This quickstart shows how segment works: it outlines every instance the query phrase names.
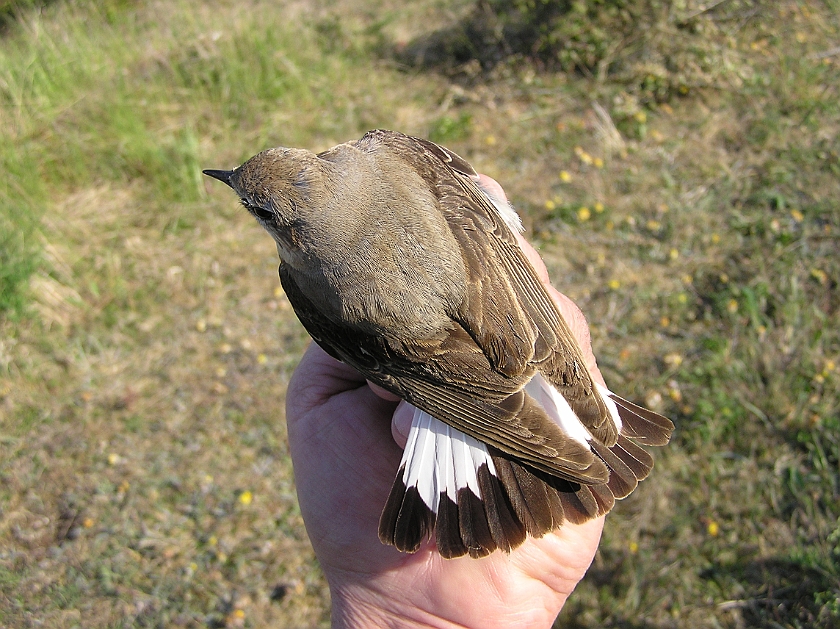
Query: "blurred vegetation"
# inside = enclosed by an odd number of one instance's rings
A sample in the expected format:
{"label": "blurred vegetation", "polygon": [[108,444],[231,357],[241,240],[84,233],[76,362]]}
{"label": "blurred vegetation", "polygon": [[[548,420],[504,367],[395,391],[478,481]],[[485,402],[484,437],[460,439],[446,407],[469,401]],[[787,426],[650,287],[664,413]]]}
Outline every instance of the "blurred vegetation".
{"label": "blurred vegetation", "polygon": [[840,155],[840,5],[834,0],[784,1],[604,0],[600,2],[499,1],[292,3],[75,1],[0,5],[0,316],[0,626],[311,626],[328,624],[328,595],[297,511],[282,419],[285,384],[307,339],[278,288],[272,243],[225,194],[200,180],[201,167],[231,167],[264,147],[282,145],[322,149],[384,126],[444,142],[504,185],[546,260],[556,285],[579,303],[592,324],[596,354],[611,388],[671,415],[679,427],[672,444],[658,454],[655,472],[609,519],[596,561],[557,622],[565,627],[834,627],[840,624],[840,292]]}
{"label": "blurred vegetation", "polygon": [[[777,13],[777,3],[764,0],[714,0],[710,2],[675,0],[479,0],[460,20],[437,31],[426,33],[398,49],[398,55],[408,64],[462,71],[474,60],[486,71],[517,56],[544,70],[576,73],[604,82],[619,83],[644,102],[666,102],[698,88],[739,89],[753,80],[754,66],[740,48],[739,33],[750,23],[769,23]],[[836,0],[826,0],[824,10],[834,12],[840,10]]]}

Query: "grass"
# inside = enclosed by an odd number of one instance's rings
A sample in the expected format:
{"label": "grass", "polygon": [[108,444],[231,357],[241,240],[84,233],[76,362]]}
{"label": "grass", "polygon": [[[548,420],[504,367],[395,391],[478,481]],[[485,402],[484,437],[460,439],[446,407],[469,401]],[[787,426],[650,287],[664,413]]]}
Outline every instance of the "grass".
{"label": "grass", "polygon": [[22,9],[0,36],[0,241],[0,626],[327,626],[328,593],[301,524],[287,452],[282,408],[285,385],[307,340],[278,287],[273,245],[224,193],[198,178],[200,167],[231,167],[263,148],[277,144],[322,149],[380,126],[444,141],[505,185],[548,263],[556,285],[579,303],[592,324],[596,352],[611,388],[666,412],[679,426],[673,444],[658,454],[654,475],[610,517],[596,562],[557,620],[562,627],[833,627],[840,621],[840,339],[837,331],[840,56],[831,53],[840,30],[836,2],[785,2],[743,14],[737,23],[717,19],[710,42],[738,69],[738,84],[697,84],[656,99],[642,75],[554,73],[516,56],[478,72],[471,62],[434,72],[397,65],[389,54],[465,18],[471,3],[346,3],[339,7],[265,3],[53,2],[40,11]]}

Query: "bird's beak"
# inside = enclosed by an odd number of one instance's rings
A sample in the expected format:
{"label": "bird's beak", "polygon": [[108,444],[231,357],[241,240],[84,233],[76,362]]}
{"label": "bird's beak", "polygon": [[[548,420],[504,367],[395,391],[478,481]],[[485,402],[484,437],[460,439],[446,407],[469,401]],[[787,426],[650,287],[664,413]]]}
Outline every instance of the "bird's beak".
{"label": "bird's beak", "polygon": [[202,171],[204,174],[219,180],[232,187],[231,183],[230,178],[234,171],[230,170],[221,170],[207,169]]}

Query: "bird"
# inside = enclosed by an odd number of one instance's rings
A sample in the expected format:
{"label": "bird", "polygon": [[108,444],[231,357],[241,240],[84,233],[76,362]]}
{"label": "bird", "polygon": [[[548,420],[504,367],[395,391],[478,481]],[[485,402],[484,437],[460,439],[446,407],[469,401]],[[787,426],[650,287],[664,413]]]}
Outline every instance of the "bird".
{"label": "bird", "polygon": [[620,397],[593,379],[578,342],[517,241],[522,222],[511,205],[481,187],[477,171],[458,154],[429,140],[379,128],[318,154],[305,149],[279,147],[262,151],[235,169],[202,171],[232,188],[244,206],[276,241],[281,285],[299,320],[315,342],[329,354],[359,371],[369,381],[407,401],[413,408],[413,419],[400,465],[380,517],[379,540],[409,554],[432,540],[442,558],[483,557],[497,550],[511,552],[529,537],[541,537],[568,522],[581,523],[605,514],[651,472],[654,458],[642,447],[667,445],[675,426],[669,419]]}

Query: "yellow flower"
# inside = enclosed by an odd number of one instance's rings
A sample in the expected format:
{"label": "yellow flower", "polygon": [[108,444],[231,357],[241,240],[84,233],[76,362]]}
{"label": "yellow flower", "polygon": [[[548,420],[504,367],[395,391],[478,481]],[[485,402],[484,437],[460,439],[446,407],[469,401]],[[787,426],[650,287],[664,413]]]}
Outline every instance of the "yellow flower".
{"label": "yellow flower", "polygon": [[117,465],[120,461],[120,457],[118,454],[114,453],[109,453],[107,457],[107,460],[108,464],[112,466]]}
{"label": "yellow flower", "polygon": [[253,496],[251,490],[244,490],[239,496],[239,502],[244,505],[248,505],[252,502]]}
{"label": "yellow flower", "polygon": [[714,537],[718,536],[720,531],[719,526],[717,522],[712,520],[708,523],[707,527],[707,531],[709,535]]}
{"label": "yellow flower", "polygon": [[587,164],[592,164],[594,160],[592,156],[589,154],[585,152],[581,152],[579,155],[580,160],[584,163]]}
{"label": "yellow flower", "polygon": [[633,541],[632,540],[629,544],[629,550],[631,554],[635,554],[639,551],[639,546],[637,542]]}
{"label": "yellow flower", "polygon": [[692,284],[693,280],[693,278],[690,274],[686,274],[681,277],[681,281],[685,284]]}
{"label": "yellow flower", "polygon": [[659,408],[662,403],[662,398],[661,394],[657,391],[651,391],[646,394],[645,399],[645,403],[648,408],[654,409]]}
{"label": "yellow flower", "polygon": [[836,368],[836,362],[830,359],[825,361],[824,368],[825,371],[828,372],[834,371]]}
{"label": "yellow flower", "polygon": [[635,120],[640,123],[645,123],[646,121],[646,113],[643,111],[638,111],[634,116]]}
{"label": "yellow flower", "polygon": [[660,325],[663,327],[668,327],[670,324],[670,318],[666,316],[662,316],[660,320]]}
{"label": "yellow flower", "polygon": [[579,221],[584,222],[589,220],[591,216],[590,210],[586,207],[580,207],[577,212],[577,216]]}
{"label": "yellow flower", "polygon": [[493,146],[495,145],[497,141],[494,135],[488,135],[485,139],[485,143],[489,146]]}
{"label": "yellow flower", "polygon": [[619,280],[615,279],[611,279],[608,283],[608,287],[611,289],[615,290],[619,288],[621,284]]}
{"label": "yellow flower", "polygon": [[601,213],[603,212],[605,208],[602,202],[596,202],[593,207],[596,213]]}
{"label": "yellow flower", "polygon": [[822,269],[816,268],[812,268],[810,271],[810,275],[821,284],[826,284],[828,279],[827,274]]}
{"label": "yellow flower", "polygon": [[593,159],[593,163],[596,168],[600,169],[604,167],[604,161],[601,157],[596,157]]}
{"label": "yellow flower", "polygon": [[563,170],[559,173],[559,177],[562,182],[567,182],[571,181],[571,175],[568,171],[564,170]]}
{"label": "yellow flower", "polygon": [[680,304],[686,304],[688,301],[688,297],[686,293],[682,292],[678,294],[677,299]]}
{"label": "yellow flower", "polygon": [[266,364],[268,359],[266,355],[262,353],[258,354],[257,359],[258,364],[262,365]]}
{"label": "yellow flower", "polygon": [[550,211],[555,209],[556,205],[554,201],[549,199],[545,201],[544,206],[546,209]]}
{"label": "yellow flower", "polygon": [[727,311],[731,313],[736,313],[738,310],[738,304],[737,300],[733,299],[730,299],[727,304]]}
{"label": "yellow flower", "polygon": [[676,260],[679,256],[679,252],[676,248],[672,248],[669,252],[669,258],[672,260]]}
{"label": "yellow flower", "polygon": [[195,324],[195,327],[198,332],[205,332],[207,327],[207,324],[205,319],[198,319]]}
{"label": "yellow flower", "polygon": [[85,528],[89,528],[93,527],[94,523],[93,519],[89,517],[88,517],[83,520],[83,525]]}
{"label": "yellow flower", "polygon": [[647,222],[647,228],[652,231],[657,231],[661,228],[661,224],[660,222],[653,219],[652,219]]}
{"label": "yellow flower", "polygon": [[801,211],[797,209],[794,209],[790,211],[791,218],[792,217],[793,218],[795,222],[799,223],[800,221],[801,223],[804,218],[804,216]]}
{"label": "yellow flower", "polygon": [[672,366],[677,367],[681,365],[683,361],[682,355],[676,352],[671,352],[673,353],[666,354],[663,359],[665,363]]}

